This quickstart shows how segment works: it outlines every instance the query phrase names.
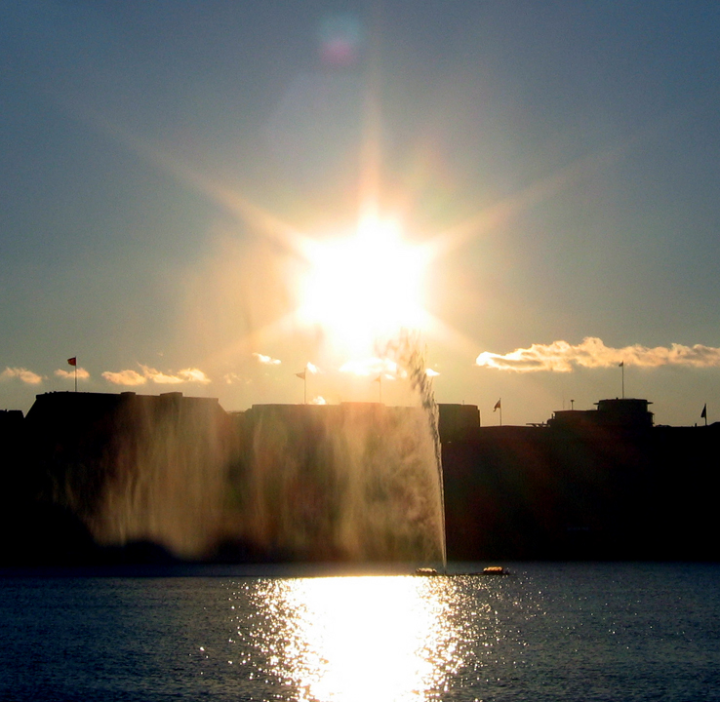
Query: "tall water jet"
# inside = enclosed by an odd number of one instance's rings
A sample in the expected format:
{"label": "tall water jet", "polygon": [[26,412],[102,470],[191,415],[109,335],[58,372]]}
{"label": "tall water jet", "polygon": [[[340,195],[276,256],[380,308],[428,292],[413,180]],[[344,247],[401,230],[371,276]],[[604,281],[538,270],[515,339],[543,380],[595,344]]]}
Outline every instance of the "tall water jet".
{"label": "tall water jet", "polygon": [[424,356],[419,350],[419,339],[408,332],[402,332],[397,340],[388,344],[388,353],[395,356],[400,367],[404,369],[407,374],[412,388],[419,396],[421,407],[425,415],[429,432],[432,440],[436,481],[437,482],[439,518],[438,522],[439,538],[443,571],[447,569],[447,554],[444,485],[444,481],[442,461],[442,450],[439,429],[439,415],[438,406],[435,400],[432,381],[428,373]]}

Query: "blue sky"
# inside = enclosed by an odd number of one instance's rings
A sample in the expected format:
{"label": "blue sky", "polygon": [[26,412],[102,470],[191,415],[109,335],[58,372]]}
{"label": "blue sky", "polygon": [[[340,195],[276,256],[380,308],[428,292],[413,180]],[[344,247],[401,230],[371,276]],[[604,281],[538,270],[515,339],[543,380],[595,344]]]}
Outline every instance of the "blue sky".
{"label": "blue sky", "polygon": [[[399,220],[405,242],[433,251],[423,278],[423,306],[432,322],[421,334],[438,401],[479,404],[485,424],[498,422],[491,409],[501,396],[505,423],[541,422],[573,399],[577,409],[622,392],[619,359],[625,361],[625,395],[651,399],[659,423],[693,424],[707,402],[710,422],[720,417],[720,328],[718,324],[720,237],[718,85],[720,6],[710,2],[384,2],[60,2],[0,3],[0,294],[0,407],[28,409],[37,393],[73,388],[66,359],[77,355],[81,391],[184,392],[218,397],[226,409],[244,409],[256,402],[302,402],[304,384],[294,375],[311,363],[307,394],[330,401],[378,399],[377,368],[365,376],[339,370],[354,355],[331,344],[332,330],[300,318],[302,279],[315,274],[303,248],[351,231],[370,194],[380,216]],[[384,400],[402,402],[401,379],[383,382]],[[382,285],[368,270],[367,288]]]}

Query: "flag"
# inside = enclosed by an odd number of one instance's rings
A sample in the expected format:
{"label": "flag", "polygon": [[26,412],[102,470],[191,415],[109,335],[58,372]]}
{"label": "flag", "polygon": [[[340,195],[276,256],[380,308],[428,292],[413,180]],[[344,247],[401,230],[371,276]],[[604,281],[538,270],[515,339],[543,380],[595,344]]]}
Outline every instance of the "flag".
{"label": "flag", "polygon": [[381,382],[382,378],[382,375],[380,375],[376,378],[375,378],[373,382]]}
{"label": "flag", "polygon": [[302,372],[294,374],[299,378],[305,380],[306,376],[306,371],[304,371]]}
{"label": "flag", "polygon": [[707,407],[705,403],[701,414],[701,418],[706,419],[707,417]]}
{"label": "flag", "polygon": [[73,358],[69,358],[67,361],[68,364],[74,367],[76,367],[77,363],[77,361],[76,357],[71,357]]}
{"label": "flag", "polygon": [[501,409],[501,399],[499,399],[495,405],[493,410],[494,412],[499,409]]}
{"label": "flag", "polygon": [[621,363],[620,361],[619,367],[622,367],[620,368],[624,367],[624,361],[622,361]]}

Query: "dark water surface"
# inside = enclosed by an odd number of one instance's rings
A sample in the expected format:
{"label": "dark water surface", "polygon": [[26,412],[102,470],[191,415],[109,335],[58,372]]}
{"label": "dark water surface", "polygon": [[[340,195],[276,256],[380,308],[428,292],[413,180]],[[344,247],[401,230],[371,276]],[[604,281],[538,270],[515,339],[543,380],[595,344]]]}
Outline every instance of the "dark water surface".
{"label": "dark water surface", "polygon": [[[720,700],[720,564],[509,564],[512,577],[456,576],[431,578],[392,576],[298,577],[291,569],[266,577],[237,572],[213,577],[93,577],[68,574],[62,577],[5,576],[0,578],[0,700],[298,700],[317,701],[486,700],[627,700]],[[455,571],[477,570],[456,565]]]}

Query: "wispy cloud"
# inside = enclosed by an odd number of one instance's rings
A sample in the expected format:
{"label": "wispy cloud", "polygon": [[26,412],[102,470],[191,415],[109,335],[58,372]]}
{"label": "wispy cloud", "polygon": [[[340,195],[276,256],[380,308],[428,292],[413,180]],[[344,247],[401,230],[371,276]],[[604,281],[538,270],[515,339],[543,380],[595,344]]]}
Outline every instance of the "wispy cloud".
{"label": "wispy cloud", "polygon": [[252,354],[261,364],[270,365],[281,365],[281,360],[273,358],[269,356],[255,352]]}
{"label": "wispy cloud", "polygon": [[427,368],[425,372],[426,376],[432,378],[436,377],[440,375],[440,373],[430,368]]}
{"label": "wispy cloud", "polygon": [[202,370],[195,368],[188,368],[179,371],[178,375],[184,382],[188,382],[204,384],[209,384],[211,381]]}
{"label": "wispy cloud", "polygon": [[572,345],[565,341],[556,341],[548,345],[534,344],[528,348],[521,348],[504,355],[484,352],[479,355],[476,360],[477,366],[519,372],[553,371],[562,372],[571,372],[574,367],[601,368],[616,366],[623,362],[628,365],[650,368],[672,365],[701,368],[710,367],[720,367],[720,348],[699,345],[687,346],[673,343],[668,347],[649,347],[634,345],[621,348],[606,347],[601,339],[594,337],[587,337],[580,344]]}
{"label": "wispy cloud", "polygon": [[310,400],[308,404],[317,405],[323,405],[327,404],[325,399],[323,396],[319,395]]}
{"label": "wispy cloud", "polygon": [[90,378],[90,374],[86,369],[78,367],[77,370],[77,377],[75,375],[75,371],[68,371],[63,369],[59,369],[55,371],[55,376],[65,379],[74,379],[75,377],[79,380],[86,380]]}
{"label": "wispy cloud", "polygon": [[145,384],[147,382],[147,378],[134,370],[121,370],[123,371],[115,372],[107,371],[102,373],[102,377],[112,384],[126,386],[136,386]]}
{"label": "wispy cloud", "polygon": [[107,371],[101,374],[111,384],[127,386],[137,386],[150,382],[163,385],[172,384],[192,383],[209,384],[211,381],[202,370],[195,368],[189,368],[181,370],[174,374],[165,373],[154,368],[140,364],[141,373],[131,369],[115,372]]}
{"label": "wispy cloud", "polygon": [[4,371],[0,375],[0,380],[8,380],[17,378],[23,382],[32,385],[37,385],[41,383],[43,379],[41,376],[27,369],[19,367],[6,367]]}
{"label": "wispy cloud", "polygon": [[179,384],[184,381],[178,375],[170,375],[148,366],[141,365],[144,376],[149,380],[157,384]]}

